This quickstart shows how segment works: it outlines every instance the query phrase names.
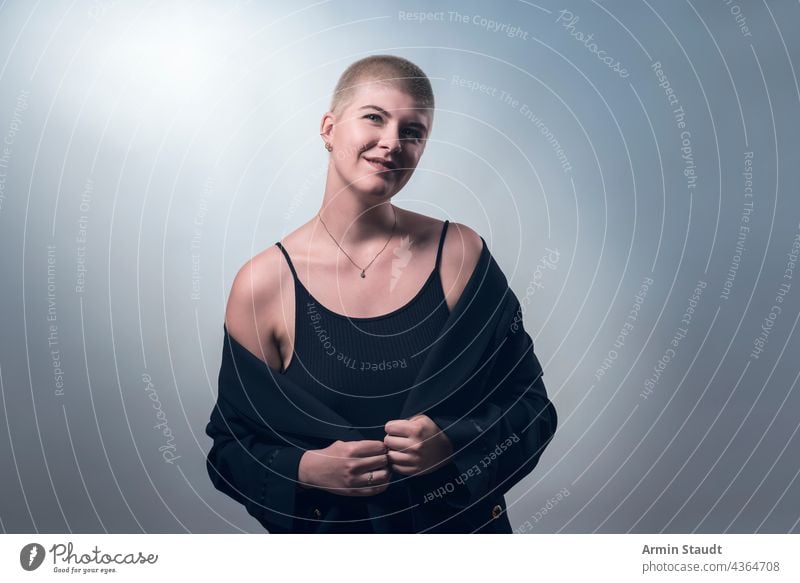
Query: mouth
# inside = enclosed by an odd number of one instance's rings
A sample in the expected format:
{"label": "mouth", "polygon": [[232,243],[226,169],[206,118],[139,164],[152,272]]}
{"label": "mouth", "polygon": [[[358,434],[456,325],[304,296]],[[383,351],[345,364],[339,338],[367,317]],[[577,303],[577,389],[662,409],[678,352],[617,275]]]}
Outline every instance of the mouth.
{"label": "mouth", "polygon": [[397,166],[393,161],[386,160],[379,158],[365,158],[365,159],[372,167],[377,169],[382,172],[394,172],[398,170]]}

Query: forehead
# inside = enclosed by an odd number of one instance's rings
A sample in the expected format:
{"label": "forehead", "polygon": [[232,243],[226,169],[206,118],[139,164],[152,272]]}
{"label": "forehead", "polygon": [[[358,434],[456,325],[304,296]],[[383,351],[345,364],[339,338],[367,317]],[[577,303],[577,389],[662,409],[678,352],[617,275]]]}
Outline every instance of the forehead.
{"label": "forehead", "polygon": [[368,82],[358,86],[349,105],[348,109],[354,112],[371,110],[365,106],[375,106],[388,112],[393,116],[398,118],[421,121],[430,120],[431,116],[430,110],[426,109],[414,97],[394,86],[378,82]]}

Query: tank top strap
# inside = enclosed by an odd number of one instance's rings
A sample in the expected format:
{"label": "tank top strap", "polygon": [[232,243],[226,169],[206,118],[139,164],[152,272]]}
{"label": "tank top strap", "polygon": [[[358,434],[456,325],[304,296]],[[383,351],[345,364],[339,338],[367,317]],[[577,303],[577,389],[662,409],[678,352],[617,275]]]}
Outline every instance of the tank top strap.
{"label": "tank top strap", "polygon": [[[447,229],[449,224],[449,220],[445,220],[442,229],[438,246],[435,264],[435,269],[438,273],[440,265],[443,246],[445,240]],[[282,252],[286,260],[295,281],[298,282],[298,277],[294,266],[288,253],[279,240],[275,244]]]}
{"label": "tank top strap", "polygon": [[443,224],[442,231],[438,247],[435,265],[435,269],[438,273],[440,264],[443,246],[445,239],[447,228],[448,228],[449,220],[445,220]]}
{"label": "tank top strap", "polygon": [[282,252],[285,257],[294,279],[297,284],[298,281],[297,273],[288,253],[283,246],[279,240],[276,245]]}

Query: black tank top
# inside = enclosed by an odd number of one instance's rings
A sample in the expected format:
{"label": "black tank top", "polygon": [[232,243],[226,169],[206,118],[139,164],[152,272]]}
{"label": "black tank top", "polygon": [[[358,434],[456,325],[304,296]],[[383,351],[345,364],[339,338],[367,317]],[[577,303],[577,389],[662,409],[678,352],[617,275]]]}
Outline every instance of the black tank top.
{"label": "black tank top", "polygon": [[442,227],[434,268],[418,293],[405,305],[389,313],[372,317],[350,317],[333,312],[315,299],[299,279],[288,253],[280,242],[276,243],[285,256],[295,282],[295,338],[293,355],[284,374],[349,421],[364,434],[365,439],[381,440],[385,437],[384,425],[388,420],[397,419],[420,368],[450,313],[445,298],[439,272],[442,249],[449,220]]}

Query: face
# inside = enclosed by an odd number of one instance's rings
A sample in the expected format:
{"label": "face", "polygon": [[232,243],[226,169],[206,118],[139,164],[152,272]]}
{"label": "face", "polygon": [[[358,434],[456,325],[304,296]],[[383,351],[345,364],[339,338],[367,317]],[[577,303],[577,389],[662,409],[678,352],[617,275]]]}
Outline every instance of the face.
{"label": "face", "polygon": [[420,109],[413,97],[393,87],[375,83],[363,85],[338,117],[328,111],[322,119],[322,138],[332,145],[331,162],[343,185],[351,191],[373,197],[388,198],[397,193],[410,179],[424,150],[432,121],[430,113]]}

